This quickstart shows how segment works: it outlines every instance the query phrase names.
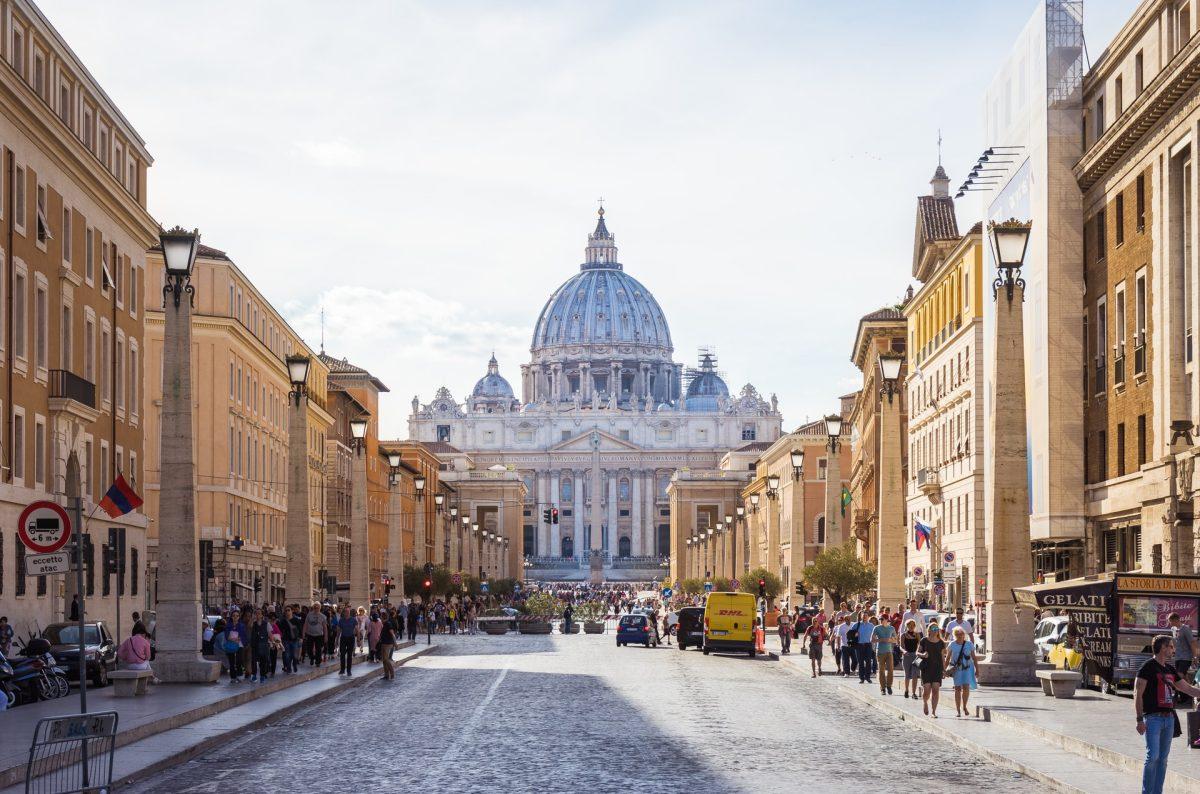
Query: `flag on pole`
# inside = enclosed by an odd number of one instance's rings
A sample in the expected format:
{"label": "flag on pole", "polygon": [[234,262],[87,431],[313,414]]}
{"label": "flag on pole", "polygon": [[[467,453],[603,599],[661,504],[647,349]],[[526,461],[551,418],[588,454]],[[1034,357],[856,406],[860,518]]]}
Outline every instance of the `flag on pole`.
{"label": "flag on pole", "polygon": [[914,537],[917,550],[921,550],[924,545],[928,545],[931,540],[932,528],[919,520],[914,518]]}
{"label": "flag on pole", "polygon": [[144,502],[140,497],[128,484],[120,472],[117,477],[98,505],[112,518],[117,518],[141,506]]}
{"label": "flag on pole", "polygon": [[841,492],[840,504],[841,510],[841,515],[845,517],[846,508],[851,502],[851,494],[847,486],[843,485]]}

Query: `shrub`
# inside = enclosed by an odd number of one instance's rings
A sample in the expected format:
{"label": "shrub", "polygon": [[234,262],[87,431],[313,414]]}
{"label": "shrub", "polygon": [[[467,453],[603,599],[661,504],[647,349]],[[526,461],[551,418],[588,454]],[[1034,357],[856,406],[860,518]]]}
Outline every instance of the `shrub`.
{"label": "shrub", "polygon": [[548,620],[556,618],[562,613],[562,602],[554,596],[547,593],[539,592],[528,597],[525,602],[523,611],[534,617]]}

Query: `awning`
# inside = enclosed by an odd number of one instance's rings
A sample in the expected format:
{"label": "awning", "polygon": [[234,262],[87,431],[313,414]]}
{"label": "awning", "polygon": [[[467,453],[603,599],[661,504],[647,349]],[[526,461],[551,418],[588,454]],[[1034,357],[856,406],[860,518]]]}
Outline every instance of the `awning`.
{"label": "awning", "polygon": [[247,591],[253,592],[254,588],[250,585],[240,582],[231,580],[230,584],[234,587],[241,588]]}
{"label": "awning", "polygon": [[1013,600],[1019,605],[1040,608],[1075,610],[1100,610],[1107,609],[1107,597],[1112,594],[1113,582],[1113,573],[1092,576],[1012,589]]}

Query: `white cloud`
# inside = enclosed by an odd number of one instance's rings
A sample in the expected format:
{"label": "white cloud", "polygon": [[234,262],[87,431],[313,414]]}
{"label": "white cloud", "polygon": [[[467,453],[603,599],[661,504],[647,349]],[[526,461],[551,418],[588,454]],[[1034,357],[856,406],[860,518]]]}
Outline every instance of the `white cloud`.
{"label": "white cloud", "polygon": [[317,141],[299,141],[295,143],[295,149],[301,155],[324,167],[356,167],[362,165],[366,159],[364,152],[341,139]]}
{"label": "white cloud", "polygon": [[442,300],[421,291],[404,288],[385,290],[343,285],[326,290],[311,301],[290,304],[286,311],[295,330],[315,349],[321,344],[321,308],[325,312],[324,335],[326,353],[366,368],[391,390],[381,398],[381,430],[385,437],[406,437],[410,401],[414,393],[427,403],[440,385],[448,386],[458,399],[463,399],[475,380],[485,374],[487,361],[493,350],[503,366],[501,370],[519,394],[519,363],[528,357],[529,334],[525,329],[500,323],[455,301]]}

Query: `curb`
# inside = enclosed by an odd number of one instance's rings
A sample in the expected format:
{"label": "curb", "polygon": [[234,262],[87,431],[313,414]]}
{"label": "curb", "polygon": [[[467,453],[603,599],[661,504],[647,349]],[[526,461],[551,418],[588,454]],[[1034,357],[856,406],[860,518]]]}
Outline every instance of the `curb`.
{"label": "curb", "polygon": [[[343,680],[339,685],[315,694],[305,700],[288,704],[247,724],[204,740],[190,747],[185,751],[153,763],[113,781],[112,789],[132,784],[166,769],[188,761],[205,753],[228,740],[261,727],[269,722],[320,702],[349,690],[363,686],[382,676],[383,668],[381,666],[362,675]],[[394,666],[398,667],[437,650],[439,645],[427,645],[394,661]]]}
{"label": "curb", "polygon": [[984,757],[999,766],[1019,773],[1048,786],[1053,790],[1070,794],[1088,794],[1084,790],[1031,767],[999,752],[986,747],[928,720],[919,720],[904,710],[881,701],[871,696],[837,683],[834,688],[844,696],[864,703],[884,713],[897,718],[914,728],[934,735],[950,743]]}
{"label": "curb", "polygon": [[[114,750],[121,748],[172,729],[178,728],[241,706],[275,693],[319,678],[332,672],[339,665],[335,660],[271,683],[244,690],[231,697],[222,697],[210,703],[156,719],[126,731],[119,731],[114,741]],[[22,762],[6,769],[0,769],[0,791],[25,781],[26,761]],[[355,663],[366,661],[367,654],[356,654]],[[197,686],[193,684],[165,684],[162,686]],[[402,649],[412,648],[415,644],[408,640]]]}
{"label": "curb", "polygon": [[[978,708],[983,719],[1043,741],[1052,746],[1126,773],[1140,776],[1143,768],[1143,759],[1139,759],[1122,752],[1098,745],[1081,738],[1057,732],[1011,716],[1002,708],[982,706]],[[1200,790],[1200,780],[1172,770],[1168,764],[1163,791],[1185,794]]]}

